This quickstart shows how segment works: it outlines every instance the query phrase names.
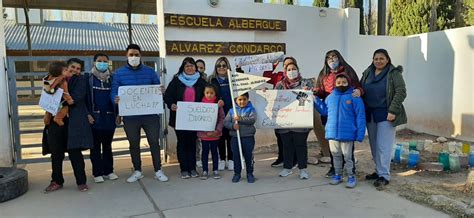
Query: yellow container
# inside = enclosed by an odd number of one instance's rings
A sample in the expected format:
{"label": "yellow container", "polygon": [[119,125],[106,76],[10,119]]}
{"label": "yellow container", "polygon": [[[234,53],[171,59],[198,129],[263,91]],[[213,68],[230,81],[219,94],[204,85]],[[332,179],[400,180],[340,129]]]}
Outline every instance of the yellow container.
{"label": "yellow container", "polygon": [[468,143],[464,143],[462,146],[462,153],[466,154],[470,154],[470,147],[471,147]]}

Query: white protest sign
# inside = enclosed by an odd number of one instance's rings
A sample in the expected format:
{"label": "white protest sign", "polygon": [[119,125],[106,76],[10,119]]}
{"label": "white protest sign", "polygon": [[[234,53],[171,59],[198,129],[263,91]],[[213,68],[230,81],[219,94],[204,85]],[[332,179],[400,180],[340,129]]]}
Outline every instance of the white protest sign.
{"label": "white protest sign", "polygon": [[43,89],[40,98],[39,104],[41,108],[55,116],[59,110],[60,105],[61,103],[61,99],[64,92],[64,90],[60,88],[58,88],[54,94],[50,94],[46,93]]}
{"label": "white protest sign", "polygon": [[239,66],[251,65],[269,63],[275,63],[277,60],[282,61],[284,56],[284,52],[276,52],[272,53],[269,53],[257,55],[245,56],[236,57],[234,60],[235,60],[235,64]]}
{"label": "white protest sign", "polygon": [[232,88],[234,96],[235,97],[239,96],[248,92],[249,91],[254,89],[270,80],[270,78],[262,77],[249,74],[237,73],[232,73]]}
{"label": "white protest sign", "polygon": [[244,72],[253,73],[261,73],[265,71],[273,71],[273,64],[271,63],[266,63],[262,64],[258,64],[250,65],[241,66],[241,68]]}
{"label": "white protest sign", "polygon": [[217,119],[218,115],[218,105],[209,103],[189,102],[184,102],[178,101],[177,104],[176,122],[175,129],[178,130],[203,131],[215,131]]}
{"label": "white protest sign", "polygon": [[267,90],[266,92],[260,91],[252,92],[251,98],[257,113],[256,128],[277,129],[300,128],[313,128],[313,96],[310,91],[298,90]]}
{"label": "white protest sign", "polygon": [[161,90],[159,85],[141,85],[139,86],[120,86],[118,90],[118,96],[120,97],[119,106],[119,116],[125,116],[142,115],[159,114],[164,113],[163,104],[163,98]]}

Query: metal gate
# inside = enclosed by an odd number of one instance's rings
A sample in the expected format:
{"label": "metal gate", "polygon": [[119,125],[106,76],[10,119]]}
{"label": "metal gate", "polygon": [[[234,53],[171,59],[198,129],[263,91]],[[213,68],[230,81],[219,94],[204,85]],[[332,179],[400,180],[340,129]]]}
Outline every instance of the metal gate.
{"label": "metal gate", "polygon": [[[41,94],[42,87],[42,83],[41,79],[47,74],[47,63],[56,60],[66,60],[72,57],[56,56],[49,57],[7,57],[8,63],[7,67],[8,75],[8,83],[10,99],[10,108],[14,150],[17,164],[21,164],[45,162],[49,162],[49,158],[42,156],[42,134],[44,126],[43,121],[43,117],[44,111],[38,106],[39,98]],[[113,151],[114,155],[124,155],[129,154],[128,147],[128,143],[122,125],[116,128],[113,145]],[[142,57],[143,62],[154,67],[158,71],[160,68],[160,62],[158,58],[150,57]],[[126,63],[126,57],[116,57],[112,56],[110,59],[112,66],[116,69]],[[78,57],[84,61],[83,68],[86,72],[93,67],[93,58],[89,56]],[[160,145],[166,144],[166,137],[162,127],[160,133]],[[148,147],[142,143],[142,151],[149,151]],[[141,138],[146,138],[143,134]],[[162,124],[164,123],[162,118]]]}

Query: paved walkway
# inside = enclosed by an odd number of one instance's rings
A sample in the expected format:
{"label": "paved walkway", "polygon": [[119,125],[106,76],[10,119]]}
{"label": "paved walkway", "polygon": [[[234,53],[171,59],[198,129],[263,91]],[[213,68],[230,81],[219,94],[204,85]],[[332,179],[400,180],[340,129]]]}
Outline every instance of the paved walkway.
{"label": "paved walkway", "polygon": [[0,204],[0,217],[22,216],[27,217],[149,217],[334,217],[449,217],[442,213],[409,201],[390,193],[376,191],[369,183],[361,181],[357,188],[350,190],[341,186],[331,186],[322,174],[328,169],[318,166],[308,166],[312,177],[308,180],[302,181],[297,178],[297,171],[288,178],[280,178],[276,176],[281,169],[268,167],[273,160],[272,155],[256,155],[256,163],[255,176],[259,179],[253,184],[248,184],[244,178],[239,184],[230,183],[232,172],[228,171],[223,172],[223,178],[219,180],[210,179],[205,181],[198,179],[185,180],[178,178],[179,167],[175,165],[167,165],[163,169],[170,178],[169,182],[163,183],[153,179],[153,172],[149,156],[142,156],[145,176],[140,182],[129,184],[124,181],[131,172],[129,157],[116,158],[116,172],[120,178],[115,181],[107,181],[102,184],[94,184],[90,174],[90,161],[86,159],[90,190],[84,193],[77,191],[69,161],[64,163],[66,184],[63,189],[53,193],[43,194],[42,190],[47,186],[50,178],[50,164],[28,164],[30,189],[25,195],[13,200]]}

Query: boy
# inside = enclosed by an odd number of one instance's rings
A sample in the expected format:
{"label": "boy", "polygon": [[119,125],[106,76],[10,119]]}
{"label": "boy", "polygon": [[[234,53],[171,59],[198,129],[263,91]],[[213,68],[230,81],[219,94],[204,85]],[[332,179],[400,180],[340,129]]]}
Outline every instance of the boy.
{"label": "boy", "polygon": [[249,99],[249,94],[247,93],[241,95],[235,99],[236,104],[236,112],[231,108],[224,121],[224,126],[229,129],[229,133],[232,138],[231,141],[234,164],[234,175],[232,179],[233,184],[240,181],[242,168],[237,136],[237,130],[241,131],[240,132],[242,153],[245,159],[248,183],[255,183],[255,178],[253,174],[253,151],[255,143],[255,137],[256,129],[254,125],[256,120],[256,112]]}
{"label": "boy", "polygon": [[[64,90],[62,97],[62,99],[67,102],[62,102],[62,106],[56,115],[53,120],[60,126],[64,125],[63,119],[67,116],[68,112],[68,105],[74,104],[73,98],[69,95],[68,86],[66,79],[69,75],[69,71],[68,71],[66,63],[59,61],[54,61],[49,66],[49,71],[48,75],[43,80],[43,88],[45,92],[52,95],[56,92],[59,87]],[[52,113],[46,112],[44,116],[44,124],[49,125],[52,117]]]}
{"label": "boy", "polygon": [[325,138],[329,140],[330,148],[334,160],[335,174],[330,182],[333,186],[342,183],[343,165],[344,160],[348,176],[346,188],[354,188],[357,183],[354,173],[354,164],[352,154],[354,147],[354,141],[362,142],[365,136],[366,120],[363,100],[359,97],[352,97],[353,88],[350,86],[348,76],[344,73],[336,74],[335,89],[326,99],[324,103],[316,96],[315,107],[322,115],[328,115],[328,120],[325,128],[326,132]]}

